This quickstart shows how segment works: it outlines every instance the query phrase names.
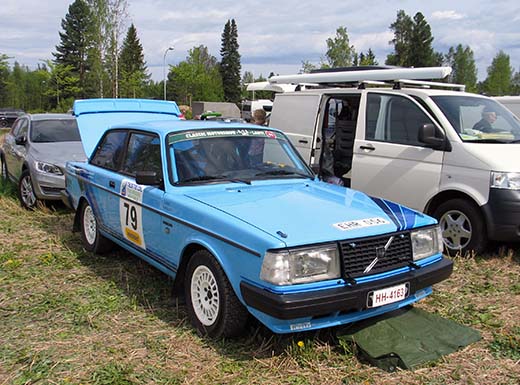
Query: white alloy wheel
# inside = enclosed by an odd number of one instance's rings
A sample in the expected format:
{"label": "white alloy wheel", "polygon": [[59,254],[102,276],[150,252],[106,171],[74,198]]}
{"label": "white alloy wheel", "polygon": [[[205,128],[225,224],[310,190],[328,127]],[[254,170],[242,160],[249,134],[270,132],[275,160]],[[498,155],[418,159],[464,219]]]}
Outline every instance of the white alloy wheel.
{"label": "white alloy wheel", "polygon": [[472,225],[470,219],[462,212],[458,210],[450,210],[443,214],[439,221],[444,242],[449,249],[456,250],[461,250],[466,247],[470,243],[472,236]]}
{"label": "white alloy wheel", "polygon": [[91,205],[87,205],[84,209],[83,216],[83,230],[86,241],[91,245],[95,244],[97,233],[97,224],[96,219],[90,206]]}
{"label": "white alloy wheel", "polygon": [[204,265],[200,265],[194,271],[191,279],[190,292],[193,309],[199,321],[205,326],[212,326],[216,321],[218,316],[220,304],[220,298],[216,278],[210,269]]}

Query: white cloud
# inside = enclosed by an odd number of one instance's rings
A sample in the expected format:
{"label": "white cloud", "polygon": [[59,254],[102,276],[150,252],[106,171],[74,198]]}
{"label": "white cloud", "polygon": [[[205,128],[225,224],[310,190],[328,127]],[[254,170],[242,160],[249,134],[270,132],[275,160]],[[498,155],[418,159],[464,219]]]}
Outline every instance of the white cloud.
{"label": "white cloud", "polygon": [[438,20],[460,20],[466,18],[466,16],[453,10],[446,10],[444,11],[436,11],[432,13],[432,18]]}

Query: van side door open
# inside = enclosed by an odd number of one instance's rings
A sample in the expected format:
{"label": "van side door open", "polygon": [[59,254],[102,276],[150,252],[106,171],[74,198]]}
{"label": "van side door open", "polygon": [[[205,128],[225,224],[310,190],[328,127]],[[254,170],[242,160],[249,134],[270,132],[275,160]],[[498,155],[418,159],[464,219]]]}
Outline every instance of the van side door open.
{"label": "van side door open", "polygon": [[[377,196],[402,203],[420,211],[424,211],[424,203],[436,194],[439,188],[444,150],[435,150],[419,140],[419,132],[424,125],[438,125],[423,108],[411,98],[404,95],[373,91],[366,93],[363,101],[366,106],[360,110],[365,111],[359,120],[354,149],[352,177],[352,187],[363,191],[371,195]],[[439,134],[444,131],[438,128]]]}

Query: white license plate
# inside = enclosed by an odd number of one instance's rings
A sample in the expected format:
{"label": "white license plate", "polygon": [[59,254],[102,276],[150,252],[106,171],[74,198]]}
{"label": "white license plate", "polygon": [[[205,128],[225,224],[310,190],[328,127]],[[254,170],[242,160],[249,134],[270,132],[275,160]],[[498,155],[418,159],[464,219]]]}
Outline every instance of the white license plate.
{"label": "white license plate", "polygon": [[368,307],[376,307],[381,306],[392,303],[397,302],[404,299],[408,296],[409,292],[409,283],[404,283],[402,284],[378,290],[368,293],[367,304]]}

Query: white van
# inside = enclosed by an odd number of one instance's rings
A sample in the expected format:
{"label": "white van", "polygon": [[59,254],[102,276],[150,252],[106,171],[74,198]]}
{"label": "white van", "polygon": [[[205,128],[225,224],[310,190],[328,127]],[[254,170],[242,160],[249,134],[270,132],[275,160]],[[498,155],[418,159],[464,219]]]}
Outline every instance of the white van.
{"label": "white van", "polygon": [[[482,251],[489,240],[520,241],[520,123],[511,112],[491,98],[463,92],[464,86],[424,81],[419,79],[440,79],[452,71],[448,66],[426,69],[385,69],[364,71],[309,74],[272,77],[269,81],[293,83],[302,82],[319,84],[320,88],[276,95],[269,125],[284,130],[301,153],[322,179],[346,185],[384,199],[382,204],[391,205],[394,201],[435,216],[440,222],[446,247],[449,252]],[[337,85],[343,78],[351,88],[322,88],[328,85]],[[420,80],[392,80],[410,78]]]}
{"label": "white van", "polygon": [[241,118],[248,122],[252,120],[252,115],[255,110],[259,109],[263,109],[269,112],[273,104],[272,100],[266,99],[258,99],[256,100],[247,100],[242,103],[242,111]]}

